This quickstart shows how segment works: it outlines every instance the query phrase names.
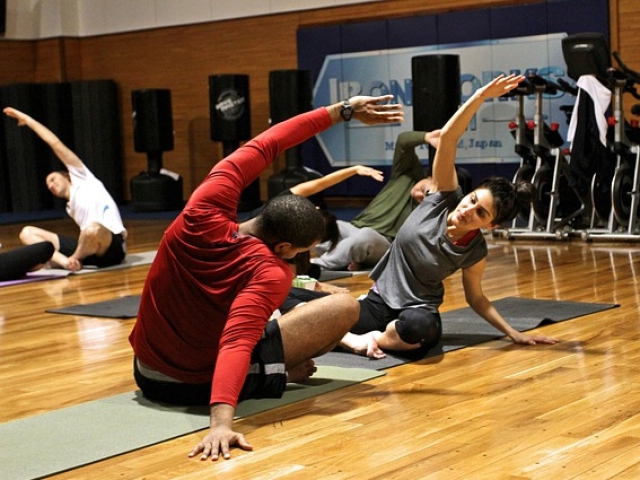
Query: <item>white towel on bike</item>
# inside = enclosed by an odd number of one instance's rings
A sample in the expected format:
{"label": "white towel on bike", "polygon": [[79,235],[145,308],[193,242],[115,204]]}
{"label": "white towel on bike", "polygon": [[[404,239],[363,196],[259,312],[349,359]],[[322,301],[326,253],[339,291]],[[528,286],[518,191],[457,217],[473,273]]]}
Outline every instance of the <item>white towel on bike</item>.
{"label": "white towel on bike", "polygon": [[578,79],[577,84],[579,90],[573,110],[577,114],[572,114],[567,135],[567,140],[572,143],[576,130],[578,117],[577,113],[580,99],[583,92],[589,95],[593,101],[595,113],[595,119],[598,126],[600,142],[605,146],[608,144],[606,138],[608,126],[605,114],[611,102],[611,91],[592,75],[583,75]]}

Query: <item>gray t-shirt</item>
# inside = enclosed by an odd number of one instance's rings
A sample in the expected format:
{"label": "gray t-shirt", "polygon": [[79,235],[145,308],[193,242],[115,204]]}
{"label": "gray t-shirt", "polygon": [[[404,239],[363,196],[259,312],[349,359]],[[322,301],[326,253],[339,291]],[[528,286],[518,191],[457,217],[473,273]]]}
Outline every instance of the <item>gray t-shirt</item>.
{"label": "gray t-shirt", "polygon": [[398,232],[397,236],[384,256],[371,272],[370,277],[374,280],[377,291],[388,306],[395,309],[419,306],[426,306],[436,313],[443,300],[444,292],[443,280],[458,270],[470,267],[487,256],[487,247],[483,235],[477,234],[467,246],[454,245],[446,235],[447,216],[458,204],[463,197],[462,191],[459,186],[455,191],[434,193],[426,196],[419,206],[412,212]]}

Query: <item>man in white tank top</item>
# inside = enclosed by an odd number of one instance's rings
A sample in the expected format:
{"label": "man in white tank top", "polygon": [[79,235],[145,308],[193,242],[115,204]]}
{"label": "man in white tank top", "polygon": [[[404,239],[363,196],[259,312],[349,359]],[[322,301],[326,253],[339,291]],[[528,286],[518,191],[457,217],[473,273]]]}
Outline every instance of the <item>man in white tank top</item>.
{"label": "man in white tank top", "polygon": [[53,264],[72,271],[78,271],[85,265],[93,265],[103,267],[122,263],[126,254],[126,232],[117,205],[100,180],[98,180],[74,152],[64,145],[54,133],[30,116],[11,107],[7,107],[3,110],[6,115],[17,120],[19,126],[27,126],[50,146],[67,170],[52,172],[46,178],[47,186],[54,196],[65,199],[67,203],[66,210],[80,228],[80,233],[77,239],[60,235],[34,226],[26,226],[21,231],[19,240],[28,245],[44,241],[50,241],[56,249],[50,260]]}

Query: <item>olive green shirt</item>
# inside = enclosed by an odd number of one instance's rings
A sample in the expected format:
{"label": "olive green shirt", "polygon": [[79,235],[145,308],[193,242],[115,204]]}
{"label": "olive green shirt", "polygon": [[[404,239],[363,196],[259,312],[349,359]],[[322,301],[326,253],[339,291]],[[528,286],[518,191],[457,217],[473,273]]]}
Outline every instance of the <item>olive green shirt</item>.
{"label": "olive green shirt", "polygon": [[425,144],[425,131],[407,131],[400,134],[397,139],[395,149],[390,179],[380,192],[375,196],[368,206],[353,219],[351,223],[358,228],[369,227],[390,239],[394,239],[399,229],[411,212],[417,205],[412,199],[410,195],[411,190],[416,183],[425,178],[425,170],[415,150],[417,146]]}

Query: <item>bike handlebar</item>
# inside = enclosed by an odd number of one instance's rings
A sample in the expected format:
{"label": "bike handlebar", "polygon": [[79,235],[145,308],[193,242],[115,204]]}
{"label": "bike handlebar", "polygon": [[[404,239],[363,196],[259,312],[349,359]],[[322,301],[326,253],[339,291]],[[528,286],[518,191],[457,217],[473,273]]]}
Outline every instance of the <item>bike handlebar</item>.
{"label": "bike handlebar", "polygon": [[640,73],[629,68],[622,60],[619,52],[615,51],[612,54],[618,64],[620,68],[627,76],[631,80],[635,83],[640,83]]}
{"label": "bike handlebar", "polygon": [[534,93],[534,89],[532,84],[525,78],[519,83],[517,87],[506,94],[506,96],[512,97],[517,96],[526,96],[530,95]]}
{"label": "bike handlebar", "polygon": [[562,78],[558,78],[558,83],[562,88],[565,92],[569,93],[574,96],[578,96],[578,88],[576,87],[571,85],[563,79]]}
{"label": "bike handlebar", "polygon": [[640,84],[640,73],[633,70],[626,65],[622,60],[619,52],[615,51],[612,54],[621,69],[610,68],[608,71],[615,79],[627,81],[623,90],[631,95],[635,98],[640,100],[640,95],[635,87],[635,84]]}
{"label": "bike handlebar", "polygon": [[640,83],[640,79],[635,79],[622,70],[613,67],[607,69],[609,87],[612,91],[619,86],[622,86],[622,91],[630,94],[636,99],[640,100],[640,95],[634,85],[636,83]]}
{"label": "bike handlebar", "polygon": [[558,79],[558,84],[541,76],[536,74],[532,74],[527,76],[527,80],[532,84],[537,87],[544,87],[544,92],[552,95],[560,91],[568,93],[572,95],[577,95],[577,88],[573,87],[565,81],[561,79]]}

